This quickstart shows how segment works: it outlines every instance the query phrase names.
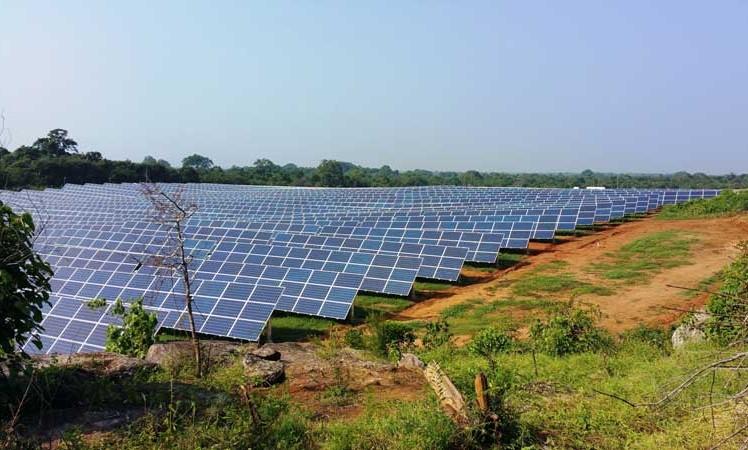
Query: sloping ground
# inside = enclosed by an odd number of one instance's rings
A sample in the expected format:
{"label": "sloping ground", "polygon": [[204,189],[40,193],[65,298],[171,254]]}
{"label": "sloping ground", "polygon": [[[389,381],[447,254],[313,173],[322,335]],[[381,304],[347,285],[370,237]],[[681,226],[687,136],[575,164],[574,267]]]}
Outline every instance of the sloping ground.
{"label": "sloping ground", "polygon": [[[516,283],[551,264],[563,264],[564,272],[580,283],[591,283],[611,291],[605,295],[590,293],[578,296],[577,301],[597,305],[603,314],[601,325],[614,332],[622,331],[643,323],[654,325],[666,325],[678,319],[685,310],[702,306],[707,299],[707,294],[687,295],[682,289],[670,288],[665,285],[693,287],[716,273],[731,261],[731,257],[736,254],[735,245],[741,240],[748,239],[748,215],[713,219],[683,220],[659,220],[652,216],[620,224],[601,227],[599,231],[580,237],[563,237],[555,243],[533,243],[528,257],[516,266],[489,274],[468,268],[465,273],[471,280],[470,284],[440,291],[404,310],[396,317],[400,320],[432,320],[438,317],[448,308],[467,302],[473,306],[516,297]],[[694,238],[686,264],[671,268],[663,267],[651,273],[646,280],[614,280],[604,279],[591,273],[590,267],[602,261],[610,260],[610,254],[620,251],[622,247],[634,241],[662,232],[673,232]],[[518,318],[542,314],[525,307],[516,309],[509,305],[501,312]],[[542,297],[552,300],[569,300],[571,296],[566,292],[548,292]]]}

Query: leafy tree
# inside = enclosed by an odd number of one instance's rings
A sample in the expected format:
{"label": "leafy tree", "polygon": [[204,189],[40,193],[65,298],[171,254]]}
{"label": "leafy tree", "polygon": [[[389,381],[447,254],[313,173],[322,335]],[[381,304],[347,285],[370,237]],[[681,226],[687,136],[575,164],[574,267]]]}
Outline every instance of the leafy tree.
{"label": "leafy tree", "polygon": [[193,168],[197,170],[207,170],[211,169],[214,165],[213,161],[209,158],[198,154],[194,154],[184,158],[182,161],[182,167],[189,167]]}
{"label": "leafy tree", "polygon": [[16,214],[7,206],[0,202],[0,324],[0,361],[11,357],[30,340],[37,348],[41,348],[41,341],[38,334],[41,330],[42,308],[49,300],[49,279],[52,274],[51,268],[31,249],[35,228],[32,218],[28,213]]}
{"label": "leafy tree", "polygon": [[331,160],[322,160],[316,170],[316,177],[320,186],[331,187],[340,187],[345,186],[345,179],[343,166],[339,161]]}
{"label": "leafy tree", "polygon": [[54,156],[64,156],[69,154],[78,152],[76,141],[68,137],[68,131],[60,128],[49,131],[46,137],[40,138],[34,142],[33,147],[39,150],[43,154]]}
{"label": "leafy tree", "polygon": [[93,151],[91,152],[87,152],[84,154],[84,158],[89,161],[100,161],[104,158],[100,152]]}

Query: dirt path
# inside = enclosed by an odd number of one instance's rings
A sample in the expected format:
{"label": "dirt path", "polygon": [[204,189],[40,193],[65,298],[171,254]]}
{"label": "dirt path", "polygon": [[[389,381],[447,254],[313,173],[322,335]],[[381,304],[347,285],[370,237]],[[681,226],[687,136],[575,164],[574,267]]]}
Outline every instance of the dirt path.
{"label": "dirt path", "polygon": [[667,325],[683,314],[662,307],[686,309],[703,305],[707,295],[700,295],[689,298],[680,289],[668,288],[667,284],[690,287],[695,287],[698,283],[714,274],[731,261],[736,252],[735,244],[748,238],[748,216],[724,218],[670,221],[660,220],[653,217],[605,227],[601,231],[582,237],[564,237],[555,244],[545,243],[531,243],[531,255],[520,264],[511,268],[488,273],[467,269],[464,274],[473,279],[467,286],[456,286],[441,292],[435,297],[419,302],[398,314],[399,320],[433,319],[447,307],[469,300],[482,299],[489,301],[510,296],[511,282],[528,273],[539,265],[560,260],[567,263],[568,270],[584,282],[591,276],[583,269],[604,257],[606,253],[613,251],[632,241],[653,233],[671,230],[686,231],[697,235],[699,241],[692,246],[692,264],[664,270],[645,283],[616,286],[616,294],[609,296],[587,295],[582,298],[584,302],[598,305],[603,313],[602,325],[612,331],[617,332],[633,327],[640,323]]}

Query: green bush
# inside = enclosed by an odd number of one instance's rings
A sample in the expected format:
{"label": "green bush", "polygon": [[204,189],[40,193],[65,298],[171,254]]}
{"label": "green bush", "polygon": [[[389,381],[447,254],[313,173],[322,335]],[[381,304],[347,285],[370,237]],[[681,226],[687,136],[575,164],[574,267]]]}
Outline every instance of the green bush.
{"label": "green bush", "polygon": [[411,326],[400,322],[378,320],[372,323],[372,328],[373,334],[372,338],[371,349],[382,356],[392,356],[392,352],[397,353],[405,347],[412,345],[415,340],[415,335]]}
{"label": "green bush", "polygon": [[494,327],[490,327],[483,330],[473,337],[467,348],[473,353],[481,357],[492,358],[498,354],[508,352],[516,348],[517,344],[516,340],[510,335],[504,331]]}
{"label": "green bush", "polygon": [[599,315],[595,310],[575,308],[569,306],[545,322],[538,321],[532,326],[530,331],[533,344],[538,351],[555,356],[561,356],[576,353],[600,351],[612,347],[613,343],[611,336],[604,330],[594,325]]}
{"label": "green bush", "polygon": [[154,336],[157,324],[157,318],[155,314],[148,312],[142,307],[142,298],[133,301],[127,310],[119,299],[115,300],[112,310],[112,314],[121,317],[123,322],[121,326],[110,325],[107,330],[105,350],[131,356],[144,357],[154,341]]}
{"label": "green bush", "polygon": [[449,329],[449,325],[447,321],[442,319],[437,321],[429,322],[426,325],[426,331],[422,339],[423,345],[426,349],[434,349],[449,344],[451,341],[452,335]]}
{"label": "green bush", "polygon": [[723,270],[722,277],[722,284],[718,291],[710,296],[707,306],[707,312],[711,314],[706,324],[706,333],[712,339],[722,344],[732,343],[746,336],[746,327],[744,319],[748,313],[748,240],[738,244],[740,254],[732,263]]}
{"label": "green bush", "polygon": [[363,349],[365,346],[364,336],[362,331],[358,329],[351,329],[346,332],[344,338],[346,345],[352,348],[357,349]]}

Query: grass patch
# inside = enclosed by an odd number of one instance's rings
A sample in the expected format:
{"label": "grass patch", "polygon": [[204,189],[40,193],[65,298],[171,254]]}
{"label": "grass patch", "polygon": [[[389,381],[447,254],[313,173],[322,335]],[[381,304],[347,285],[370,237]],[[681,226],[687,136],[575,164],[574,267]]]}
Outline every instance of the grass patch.
{"label": "grass patch", "polygon": [[331,450],[386,449],[400,450],[421,449],[448,449],[457,430],[451,420],[435,406],[436,401],[432,397],[423,400],[407,402],[403,401],[380,401],[368,400],[363,415],[351,421],[339,421],[331,423],[323,428],[323,438],[320,449]]}
{"label": "grass patch", "polygon": [[503,252],[499,254],[497,261],[497,265],[499,269],[506,269],[517,265],[523,262],[527,257],[527,255],[522,253],[513,253]]}
{"label": "grass patch", "polygon": [[522,297],[537,297],[545,295],[552,295],[555,297],[566,295],[576,296],[593,294],[606,296],[614,294],[614,290],[604,286],[595,285],[590,283],[581,281],[572,275],[567,273],[551,274],[543,274],[533,273],[525,276],[516,281],[512,285],[512,291],[514,295]]}
{"label": "grass patch", "polygon": [[709,199],[695,200],[676,205],[666,205],[658,216],[661,219],[686,219],[716,217],[735,214],[748,211],[748,191],[739,191],[737,192],[728,190],[720,193],[719,196]]}
{"label": "grass patch", "polygon": [[362,323],[370,321],[372,318],[393,315],[411,306],[414,302],[401,297],[358,294],[354,302],[354,323]]}
{"label": "grass patch", "polygon": [[444,308],[439,317],[448,322],[452,333],[456,335],[472,335],[488,327],[497,328],[504,330],[513,330],[523,325],[529,325],[534,317],[519,317],[507,313],[507,311],[549,311],[558,303],[552,300],[533,298],[509,298],[490,300],[476,298]]}
{"label": "grass patch", "polygon": [[270,323],[272,327],[272,338],[274,342],[300,341],[312,339],[312,338],[325,336],[333,326],[337,324],[335,320],[320,318],[311,316],[289,315],[277,313],[271,318]]}
{"label": "grass patch", "polygon": [[416,281],[413,285],[413,289],[416,291],[442,291],[450,289],[453,285],[449,283],[443,282],[432,282]]}
{"label": "grass patch", "polygon": [[697,240],[693,234],[680,231],[663,231],[648,235],[623,246],[617,251],[606,254],[606,260],[589,266],[589,271],[609,280],[638,281],[646,281],[654,275],[662,270],[690,264],[691,247]]}

